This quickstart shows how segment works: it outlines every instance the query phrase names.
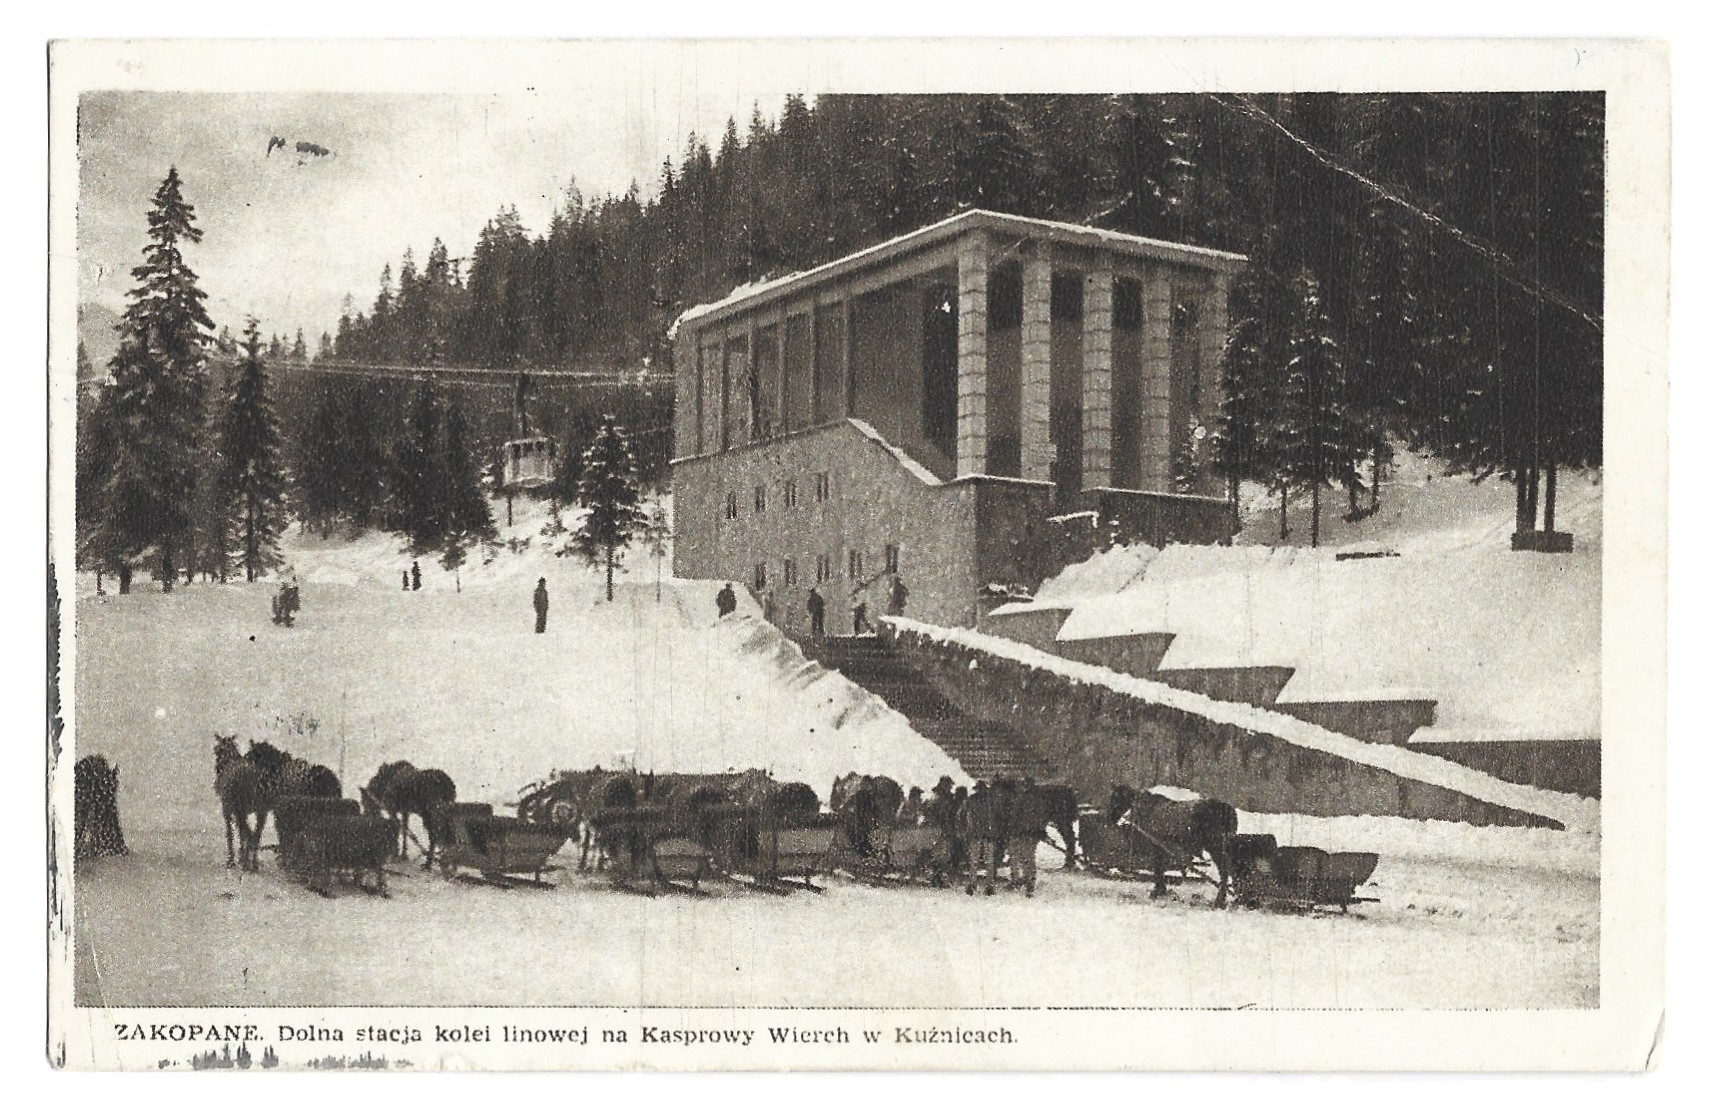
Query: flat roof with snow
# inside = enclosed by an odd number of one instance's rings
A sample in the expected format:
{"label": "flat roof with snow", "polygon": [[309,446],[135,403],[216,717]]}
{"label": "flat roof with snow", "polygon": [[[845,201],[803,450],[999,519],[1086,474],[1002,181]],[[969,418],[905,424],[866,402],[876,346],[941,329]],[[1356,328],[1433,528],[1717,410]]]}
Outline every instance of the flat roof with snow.
{"label": "flat roof with snow", "polygon": [[686,310],[674,324],[673,331],[692,322],[719,318],[838,279],[919,249],[936,246],[969,232],[982,230],[1029,239],[1104,250],[1138,258],[1229,273],[1240,270],[1248,260],[1241,254],[1074,224],[974,208],[811,269],[737,287],[724,298]]}

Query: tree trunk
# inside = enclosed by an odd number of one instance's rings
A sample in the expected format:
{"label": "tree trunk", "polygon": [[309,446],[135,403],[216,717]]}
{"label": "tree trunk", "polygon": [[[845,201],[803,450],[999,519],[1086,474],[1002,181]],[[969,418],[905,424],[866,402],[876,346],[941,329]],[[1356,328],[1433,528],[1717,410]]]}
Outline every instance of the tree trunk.
{"label": "tree trunk", "polygon": [[1383,447],[1381,443],[1374,450],[1372,459],[1369,513],[1376,514],[1380,504],[1380,479],[1382,468],[1382,455]]}
{"label": "tree trunk", "polygon": [[132,571],[127,562],[121,562],[118,570],[119,594],[124,595],[129,594],[131,585]]}
{"label": "tree trunk", "polygon": [[1286,541],[1290,535],[1287,516],[1288,510],[1288,493],[1287,486],[1284,482],[1280,491],[1280,511],[1279,540]]}
{"label": "tree trunk", "polygon": [[1312,510],[1311,533],[1311,547],[1318,548],[1321,507],[1321,484],[1314,483],[1312,487]]}
{"label": "tree trunk", "polygon": [[171,543],[163,543],[161,549],[159,570],[163,593],[171,593],[175,584],[177,573]]}
{"label": "tree trunk", "polygon": [[1529,532],[1534,526],[1533,518],[1528,512],[1526,467],[1522,464],[1517,464],[1514,470],[1516,493],[1516,533]]}
{"label": "tree trunk", "polygon": [[1228,488],[1229,506],[1232,524],[1232,534],[1238,535],[1242,527],[1239,504],[1239,479],[1237,474],[1230,474],[1228,481]]}
{"label": "tree trunk", "polygon": [[1557,477],[1557,469],[1555,463],[1551,461],[1546,468],[1544,506],[1544,515],[1545,531],[1550,532],[1555,531],[1556,487]]}
{"label": "tree trunk", "polygon": [[510,488],[506,493],[506,499],[507,525],[510,528],[514,526],[513,493]]}
{"label": "tree trunk", "polygon": [[606,598],[608,602],[613,602],[613,582],[615,562],[614,555],[615,551],[613,545],[606,548]]}
{"label": "tree trunk", "polygon": [[101,568],[98,564],[95,570],[97,579],[97,596],[105,595],[103,584],[103,572]]}

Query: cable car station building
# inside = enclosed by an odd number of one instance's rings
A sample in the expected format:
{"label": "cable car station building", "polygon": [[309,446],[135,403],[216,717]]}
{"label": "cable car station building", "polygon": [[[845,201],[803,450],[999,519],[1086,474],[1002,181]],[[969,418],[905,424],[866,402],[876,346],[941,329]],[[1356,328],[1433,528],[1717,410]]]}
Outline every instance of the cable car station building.
{"label": "cable car station building", "polygon": [[808,631],[807,592],[815,586],[826,601],[829,633],[850,630],[850,608],[863,600],[871,617],[885,612],[894,574],[908,587],[907,614],[936,623],[971,626],[985,609],[987,585],[1027,585],[1115,539],[1208,544],[1227,541],[1231,522],[1205,436],[1221,411],[1219,363],[1226,333],[1228,289],[1244,256],[1078,226],[982,211],[968,211],[819,267],[738,290],[719,302],[690,309],[675,323],[675,576],[731,581],[769,600],[775,622],[793,634]]}

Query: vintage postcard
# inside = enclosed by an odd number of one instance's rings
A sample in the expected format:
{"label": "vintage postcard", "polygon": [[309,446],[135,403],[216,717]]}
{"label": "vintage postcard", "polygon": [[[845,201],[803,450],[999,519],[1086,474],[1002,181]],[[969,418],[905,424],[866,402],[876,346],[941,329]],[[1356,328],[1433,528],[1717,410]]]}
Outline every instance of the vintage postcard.
{"label": "vintage postcard", "polygon": [[51,351],[50,1060],[85,1069],[1645,1069],[1662,1026],[1669,101],[1665,47],[1628,41],[876,41],[668,42],[56,42],[51,49]]}

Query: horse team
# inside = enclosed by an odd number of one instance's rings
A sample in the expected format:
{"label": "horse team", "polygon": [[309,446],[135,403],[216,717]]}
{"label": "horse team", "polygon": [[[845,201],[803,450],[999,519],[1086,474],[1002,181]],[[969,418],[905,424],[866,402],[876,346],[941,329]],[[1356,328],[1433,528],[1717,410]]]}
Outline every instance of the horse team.
{"label": "horse team", "polygon": [[[518,817],[527,823],[556,826],[579,839],[579,870],[610,868],[618,880],[663,874],[663,839],[691,844],[679,853],[697,860],[697,879],[707,865],[772,885],[788,874],[839,868],[867,879],[924,879],[939,887],[963,882],[967,894],[995,895],[1004,864],[1009,868],[1008,887],[1035,894],[1037,843],[1048,842],[1062,852],[1068,870],[1079,863],[1153,877],[1155,897],[1166,892],[1167,875],[1205,857],[1217,872],[1217,907],[1227,903],[1239,817],[1231,804],[1207,799],[1184,801],[1125,786],[1114,786],[1106,812],[1083,808],[1069,785],[1037,784],[1031,777],[979,780],[970,791],[944,776],[927,797],[889,777],[852,772],[833,781],[826,814],[815,791],[803,783],[779,783],[760,770],[718,775],[644,774],[597,769],[561,773],[522,794]],[[336,872],[374,877],[376,891],[386,895],[386,862],[408,856],[413,815],[421,821],[426,867],[445,854],[458,789],[447,772],[398,760],[382,765],[354,800],[344,798],[338,776],[261,740],[241,754],[234,735],[215,736],[215,786],[226,827],[228,866],[255,872],[264,826],[274,815],[282,862],[325,895]]]}
{"label": "horse team", "polygon": [[420,816],[428,838],[427,862],[433,862],[439,834],[445,834],[440,814],[456,800],[456,787],[444,770],[420,769],[405,761],[384,764],[356,800],[345,798],[339,778],[325,766],[311,764],[265,741],[251,740],[245,753],[240,753],[236,735],[216,735],[214,788],[220,803],[226,832],[227,866],[257,872],[263,831],[271,814],[274,818],[281,862],[319,892],[329,896],[334,874],[345,872],[362,886],[364,877],[374,877],[374,891],[386,896],[387,861],[406,858],[410,816]]}
{"label": "horse team", "polygon": [[522,792],[518,815],[528,822],[558,825],[580,841],[579,870],[610,869],[618,880],[661,873],[653,854],[658,839],[688,840],[705,850],[714,869],[770,884],[795,871],[782,863],[782,839],[788,837],[807,885],[813,869],[841,869],[867,880],[923,879],[938,887],[963,882],[967,894],[995,895],[1004,864],[1009,868],[1008,887],[1035,894],[1037,843],[1048,842],[1062,852],[1068,870],[1084,855],[1089,863],[1125,860],[1133,871],[1148,871],[1156,883],[1154,894],[1166,893],[1167,875],[1204,855],[1218,872],[1218,905],[1226,904],[1230,871],[1227,849],[1238,824],[1235,808],[1217,800],[1180,801],[1124,786],[1116,786],[1107,815],[1082,808],[1071,786],[1037,783],[1029,777],[980,780],[970,791],[943,777],[927,799],[917,786],[906,792],[895,778],[851,772],[833,781],[826,814],[815,791],[803,783],[777,783],[761,770],[719,775],[644,774],[598,769],[562,772]]}

